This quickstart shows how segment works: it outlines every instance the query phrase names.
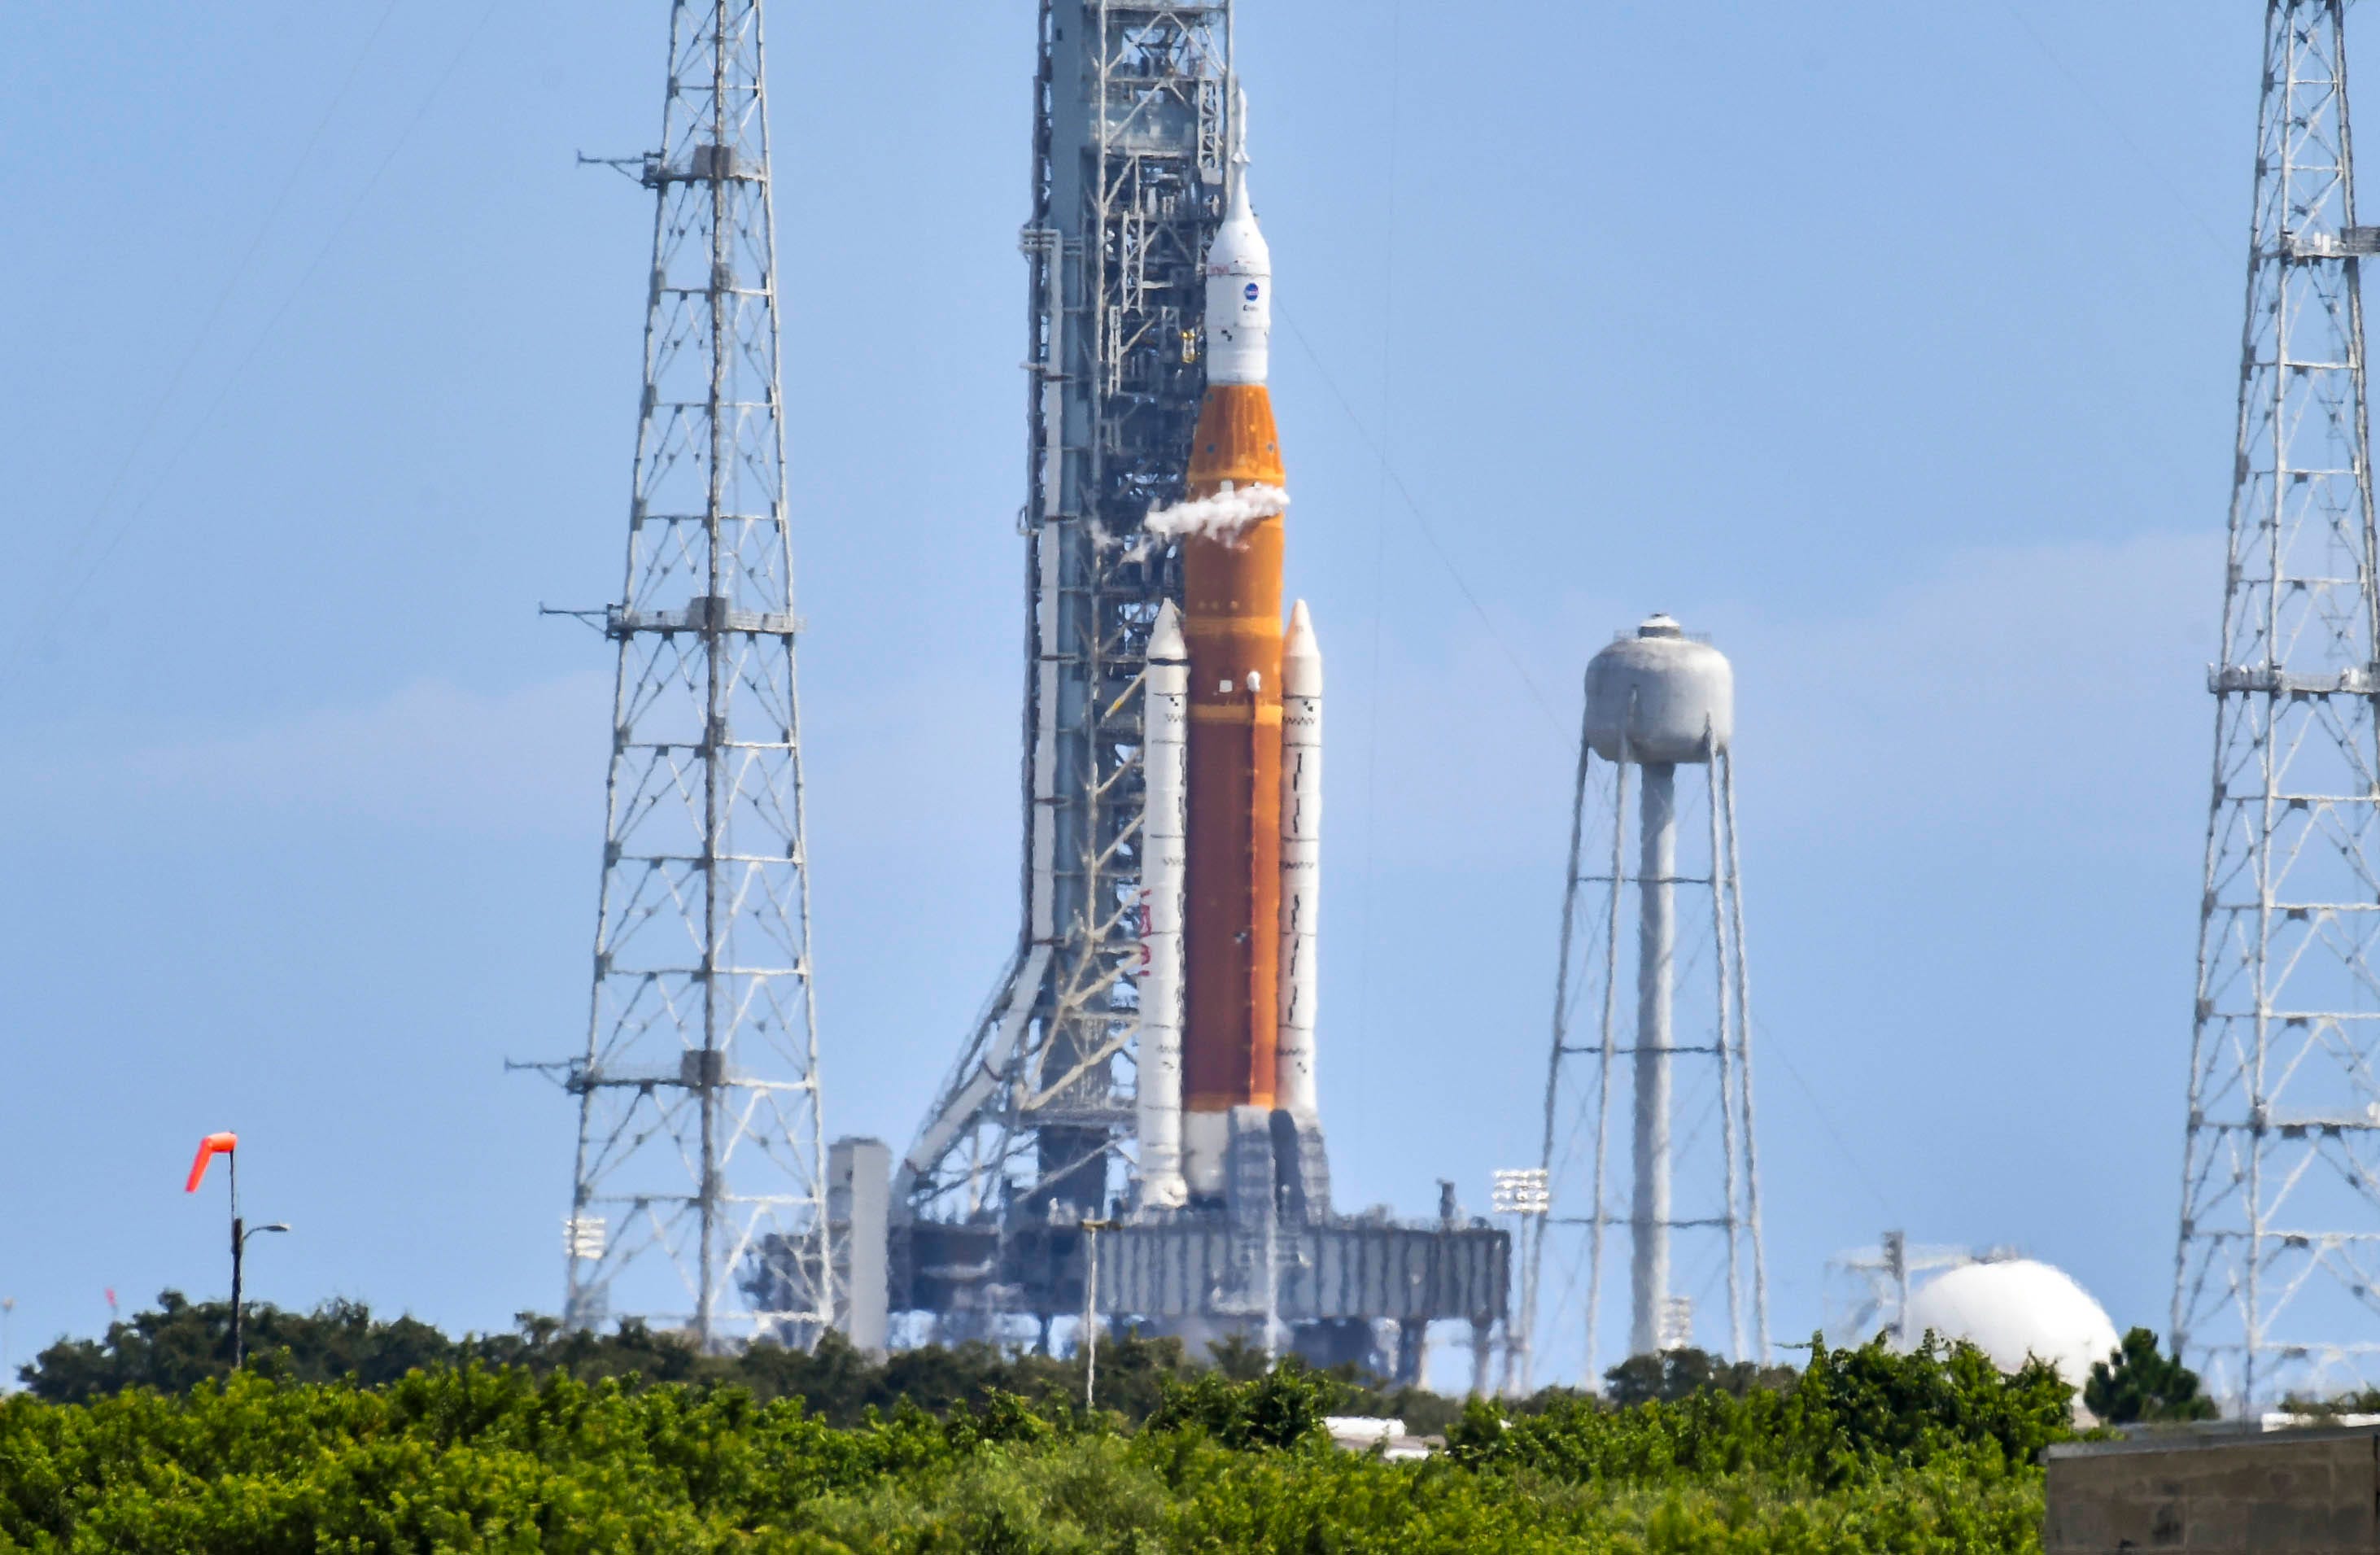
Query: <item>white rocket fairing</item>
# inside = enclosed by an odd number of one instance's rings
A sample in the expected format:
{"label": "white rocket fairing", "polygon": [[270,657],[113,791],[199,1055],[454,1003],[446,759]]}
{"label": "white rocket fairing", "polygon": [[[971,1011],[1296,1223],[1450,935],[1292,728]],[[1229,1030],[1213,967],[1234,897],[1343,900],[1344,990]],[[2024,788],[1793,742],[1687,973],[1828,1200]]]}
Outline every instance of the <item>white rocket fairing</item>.
{"label": "white rocket fairing", "polygon": [[1137,1126],[1141,1206],[1155,1209],[1179,1208],[1186,1197],[1182,1170],[1182,1030],[1183,1019],[1182,939],[1186,860],[1188,656],[1174,603],[1162,604],[1149,639],[1145,683],[1145,812],[1143,854],[1144,965],[1139,983]]}
{"label": "white rocket fairing", "polygon": [[1280,998],[1281,1014],[1276,1053],[1276,1105],[1302,1123],[1318,1123],[1315,1070],[1315,1029],[1318,990],[1319,843],[1321,810],[1323,661],[1307,607],[1302,599],[1293,607],[1283,646],[1281,674],[1282,709]]}
{"label": "white rocket fairing", "polygon": [[1264,384],[1269,381],[1271,277],[1269,249],[1252,211],[1245,165],[1235,167],[1226,213],[1210,244],[1204,268],[1206,277],[1207,377],[1208,384]]}

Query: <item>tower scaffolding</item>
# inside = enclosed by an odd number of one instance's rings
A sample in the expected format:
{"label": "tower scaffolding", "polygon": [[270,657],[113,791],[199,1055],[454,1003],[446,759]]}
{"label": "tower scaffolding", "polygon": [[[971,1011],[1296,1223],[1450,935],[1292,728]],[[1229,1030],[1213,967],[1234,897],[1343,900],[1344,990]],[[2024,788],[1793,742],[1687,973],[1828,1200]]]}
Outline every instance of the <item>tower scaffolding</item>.
{"label": "tower scaffolding", "polygon": [[656,200],[641,395],[622,600],[601,612],[618,662],[589,1031],[583,1055],[555,1068],[580,1108],[566,1252],[565,1322],[582,1328],[625,1315],[683,1330],[706,1349],[741,1338],[809,1343],[832,1318],[799,727],[760,0],[675,0],[661,149],[623,164]]}
{"label": "tower scaffolding", "polygon": [[2380,1382],[2380,994],[2369,952],[2380,924],[2380,731],[2374,533],[2360,261],[2380,250],[2380,229],[2358,225],[2352,178],[2343,0],[2268,0],[2220,658],[2207,672],[2216,708],[2215,759],[2204,878],[2171,1343],[2234,1409],[2261,1407],[2285,1395]]}
{"label": "tower scaffolding", "polygon": [[1178,548],[1142,530],[1146,512],[1179,499],[1204,378],[1197,346],[1203,313],[1202,255],[1223,210],[1230,104],[1230,2],[1128,5],[1106,0],[1044,0],[1039,10],[1031,218],[1020,236],[1028,268],[1027,493],[1019,526],[1028,541],[1023,919],[1017,946],[895,1176],[896,1212],[925,1219],[1008,1221],[1018,1211],[1046,1218],[1095,1214],[1121,1181],[1133,1130],[1131,1056],[1141,949],[1142,669],[1159,606],[1180,590]]}

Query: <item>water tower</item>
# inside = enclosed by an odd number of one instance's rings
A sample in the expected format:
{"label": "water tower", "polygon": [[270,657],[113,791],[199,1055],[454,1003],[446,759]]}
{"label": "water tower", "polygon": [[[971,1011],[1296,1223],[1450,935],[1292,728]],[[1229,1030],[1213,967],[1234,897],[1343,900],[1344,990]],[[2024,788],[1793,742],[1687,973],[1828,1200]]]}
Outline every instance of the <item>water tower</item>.
{"label": "water tower", "polygon": [[[1768,1351],[1759,1220],[1732,777],[1733,676],[1726,657],[1658,613],[1597,653],[1587,667],[1540,1162],[1551,1201],[1528,1228],[1514,1383],[1526,1389],[1530,1352],[1567,1346],[1536,1322],[1541,1295],[1558,1322],[1571,1299],[1583,1297],[1584,1380],[1593,1386],[1608,1349],[1597,1342],[1609,1230],[1625,1231],[1631,1253],[1627,1355],[1694,1345],[1762,1359]],[[1554,1270],[1583,1266],[1584,1292],[1573,1279],[1551,1293],[1543,1284],[1545,1241],[1582,1233],[1584,1257],[1555,1259]],[[1714,1296],[1725,1311],[1725,1334],[1696,1335],[1694,1313]],[[1624,1152],[1614,1135],[1613,1100],[1625,1097]],[[1623,931],[1633,924],[1633,972],[1623,960]]]}

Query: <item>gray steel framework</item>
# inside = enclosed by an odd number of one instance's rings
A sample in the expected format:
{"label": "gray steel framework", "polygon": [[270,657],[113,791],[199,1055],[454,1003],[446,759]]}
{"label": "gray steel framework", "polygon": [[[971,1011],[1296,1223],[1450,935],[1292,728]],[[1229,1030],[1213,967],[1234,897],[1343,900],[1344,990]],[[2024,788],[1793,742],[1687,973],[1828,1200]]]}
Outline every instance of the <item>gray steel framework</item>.
{"label": "gray steel framework", "polygon": [[776,281],[759,0],[679,0],[674,6],[662,148],[633,164],[657,206],[624,595],[602,614],[619,656],[589,1025],[585,1053],[563,1071],[579,1106],[565,1316],[575,1326],[628,1314],[686,1330],[705,1346],[745,1336],[808,1342],[832,1315],[795,655],[795,629],[785,492]]}
{"label": "gray steel framework", "polygon": [[[1670,1243],[1683,1251],[1686,1286],[1718,1285],[1725,1308],[1729,1354],[1766,1361],[1770,1353],[1750,1056],[1748,1000],[1731,755],[1723,746],[1703,757],[1704,784],[1677,784],[1674,767],[1637,764],[1623,744],[1621,762],[1598,761],[1583,729],[1576,776],[1540,1148],[1547,1209],[1520,1217],[1521,1309],[1507,1342],[1506,1391],[1529,1391],[1544,1313],[1575,1322],[1585,1342],[1582,1385],[1598,1385],[1607,1229],[1659,1238],[1658,1290],[1637,1293],[1636,1345],[1656,1347],[1662,1307],[1677,1310],[1668,1270]],[[1670,1137],[1667,1097],[1650,1146],[1662,1159],[1647,1163],[1645,1130],[1638,1120],[1628,1207],[1620,1207],[1612,1153],[1628,1154],[1632,1120],[1612,1125],[1612,1101],[1631,1086],[1619,1059],[1640,1070],[1635,1109],[1645,1108],[1639,1055],[1656,1054],[1660,1086],[1677,1090],[1679,1137]],[[1622,931],[1633,917],[1640,922],[1636,980],[1673,1005],[1661,1013],[1664,1046],[1647,1049],[1640,1012],[1624,1006]],[[1630,860],[1630,804],[1633,789],[1645,793],[1635,865]],[[1547,1262],[1548,1244],[1575,1254],[1570,1264]],[[1562,1281],[1548,1299],[1548,1274]]]}
{"label": "gray steel framework", "polygon": [[2380,917],[2374,821],[2380,797],[2374,533],[2359,260],[2380,249],[2380,231],[2355,223],[2342,0],[2270,0],[2267,10],[2221,655],[2208,673],[2216,715],[2171,1340],[2221,1396],[2248,1406],[2290,1392],[2380,1379],[2380,992],[2369,954]]}
{"label": "gray steel framework", "polygon": [[898,1172],[895,1211],[928,1220],[995,1221],[1096,1212],[1121,1185],[1133,1124],[1130,1075],[1140,946],[1141,695],[1146,640],[1160,602],[1179,590],[1177,553],[1142,530],[1146,512],[1179,497],[1200,394],[1201,258],[1221,213],[1230,102],[1230,3],[1126,5],[1109,0],[1044,0],[1039,14],[1031,219],[1021,235],[1028,267],[1027,494],[1020,523],[1027,542],[1022,927],[1017,946]]}

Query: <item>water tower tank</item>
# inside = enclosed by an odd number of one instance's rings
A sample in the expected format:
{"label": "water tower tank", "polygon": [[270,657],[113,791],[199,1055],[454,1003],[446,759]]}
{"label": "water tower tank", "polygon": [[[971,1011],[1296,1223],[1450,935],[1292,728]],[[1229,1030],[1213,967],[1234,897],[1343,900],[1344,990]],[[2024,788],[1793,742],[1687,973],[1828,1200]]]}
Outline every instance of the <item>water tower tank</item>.
{"label": "water tower tank", "polygon": [[1585,676],[1585,735],[1597,757],[1619,761],[1624,726],[1629,761],[1641,763],[1688,763],[1704,761],[1711,750],[1728,748],[1732,733],[1732,672],[1727,658],[1709,644],[1688,639],[1675,618],[1658,613],[1640,625],[1634,637],[1617,639],[1591,659]]}

